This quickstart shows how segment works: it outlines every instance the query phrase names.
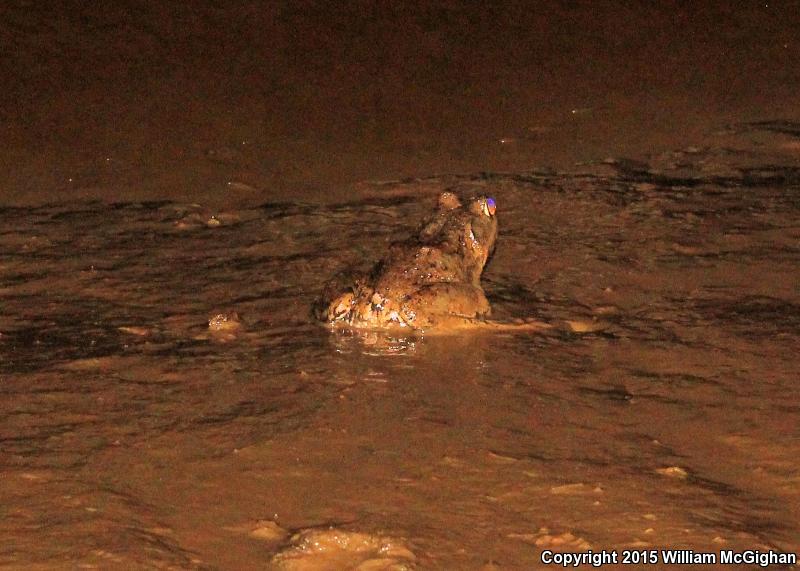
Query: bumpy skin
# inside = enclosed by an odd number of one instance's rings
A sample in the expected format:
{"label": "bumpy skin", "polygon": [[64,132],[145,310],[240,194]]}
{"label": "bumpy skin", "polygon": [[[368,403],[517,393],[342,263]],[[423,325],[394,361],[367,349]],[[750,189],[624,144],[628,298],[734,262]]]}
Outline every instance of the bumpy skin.
{"label": "bumpy skin", "polygon": [[439,196],[437,210],[408,241],[392,244],[387,255],[377,263],[369,274],[352,279],[344,288],[330,283],[314,310],[315,316],[322,321],[360,328],[391,328],[400,327],[425,330],[441,330],[468,327],[490,314],[489,303],[480,284],[481,273],[494,247],[497,235],[497,223],[494,199],[481,196],[464,205],[453,193],[445,192]]}

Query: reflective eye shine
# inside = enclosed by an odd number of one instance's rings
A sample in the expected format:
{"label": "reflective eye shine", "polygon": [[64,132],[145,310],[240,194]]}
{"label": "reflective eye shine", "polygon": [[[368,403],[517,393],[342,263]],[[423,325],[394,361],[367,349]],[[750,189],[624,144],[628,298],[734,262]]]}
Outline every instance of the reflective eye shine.
{"label": "reflective eye shine", "polygon": [[495,200],[491,197],[487,197],[485,201],[484,208],[484,212],[489,216],[494,216],[496,209],[496,204]]}

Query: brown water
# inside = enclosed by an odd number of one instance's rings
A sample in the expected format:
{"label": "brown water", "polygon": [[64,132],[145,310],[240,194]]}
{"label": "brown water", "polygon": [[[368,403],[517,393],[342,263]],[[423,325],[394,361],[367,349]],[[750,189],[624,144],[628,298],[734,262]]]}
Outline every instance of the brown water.
{"label": "brown water", "polygon": [[800,120],[800,40],[800,11],[797,2],[627,2],[552,0],[541,2],[344,2],[223,0],[191,3],[120,0],[99,5],[75,0],[7,0],[0,4],[0,137],[0,195],[5,203],[28,204],[88,197],[118,201],[170,199],[230,206],[229,181],[252,186],[260,200],[351,200],[355,181],[439,174],[571,166],[576,162],[615,156],[641,157],[691,145],[729,123],[780,118]]}
{"label": "brown water", "polygon": [[[794,2],[495,2],[114,2],[0,2],[0,567],[11,569],[539,569],[541,550],[663,549],[800,551],[800,366],[800,65],[800,10]],[[500,240],[482,281],[498,318],[533,317],[563,325],[557,334],[507,333],[416,338],[334,333],[309,321],[310,304],[328,278],[343,267],[380,258],[390,241],[406,237],[443,189],[492,194],[499,204]],[[234,311],[242,318],[240,331],[209,331],[209,318]]]}
{"label": "brown water", "polygon": [[[3,208],[0,238],[0,403],[2,462],[0,561],[6,568],[346,569],[368,560],[364,569],[539,569],[539,553],[550,546],[570,551],[640,548],[800,550],[800,405],[796,396],[800,342],[800,165],[796,124],[776,123],[730,132],[725,146],[664,154],[647,164],[609,160],[572,173],[542,172],[443,177],[371,185],[368,199],[332,205],[283,202],[235,210],[213,210],[172,202],[115,203],[85,202]],[[501,237],[483,282],[498,317],[532,316],[594,330],[545,336],[527,333],[395,338],[330,331],[309,321],[309,306],[327,278],[345,265],[378,257],[390,241],[404,236],[429,209],[442,188],[490,193],[497,198]],[[209,333],[208,317],[233,309],[241,316],[243,330],[226,336]],[[305,528],[318,534],[291,548],[286,535]]]}

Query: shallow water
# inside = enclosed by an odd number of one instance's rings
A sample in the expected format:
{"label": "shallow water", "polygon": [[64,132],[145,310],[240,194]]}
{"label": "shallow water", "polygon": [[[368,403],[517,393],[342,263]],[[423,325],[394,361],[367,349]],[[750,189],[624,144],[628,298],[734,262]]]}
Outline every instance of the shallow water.
{"label": "shallow water", "polygon": [[[343,569],[368,560],[371,569],[538,569],[541,549],[683,548],[704,551],[757,549],[800,550],[800,404],[796,396],[800,342],[800,169],[794,161],[721,147],[669,153],[644,164],[620,160],[585,166],[581,171],[456,176],[371,184],[368,197],[348,204],[274,203],[229,212],[170,202],[108,204],[87,202],[1,209],[0,243],[0,459],[2,463],[0,564],[8,568]],[[309,306],[332,273],[378,258],[390,241],[406,236],[444,188],[493,194],[499,203],[500,239],[483,281],[497,318],[534,317],[566,325],[557,334],[507,333],[402,338],[331,331],[310,321]],[[209,332],[209,317],[233,310],[241,316],[243,330],[226,334]],[[321,532],[314,540],[288,537],[299,529]],[[789,123],[769,127],[793,142]]]}

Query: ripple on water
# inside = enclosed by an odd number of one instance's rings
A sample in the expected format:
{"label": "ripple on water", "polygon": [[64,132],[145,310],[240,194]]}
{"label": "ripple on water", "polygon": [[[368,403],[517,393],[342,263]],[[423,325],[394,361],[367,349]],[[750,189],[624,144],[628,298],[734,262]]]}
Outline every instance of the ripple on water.
{"label": "ripple on water", "polygon": [[[1,210],[0,216],[16,224],[0,233],[0,402],[4,522],[0,532],[9,548],[0,557],[8,565],[87,565],[128,567],[254,567],[269,561],[281,568],[475,568],[495,562],[512,568],[536,565],[540,548],[648,546],[798,549],[800,409],[796,406],[798,319],[798,184],[795,167],[737,168],[736,155],[708,149],[659,157],[651,166],[620,161],[593,166],[593,173],[455,176],[377,185],[388,198],[337,205],[271,204],[229,212],[173,203],[106,204],[94,202]],[[529,317],[579,325],[553,334],[505,333],[435,338],[332,331],[310,322],[309,305],[332,273],[376,260],[392,240],[406,236],[444,187],[490,193],[497,198],[501,237],[483,282],[498,318]],[[272,521],[287,533],[276,543],[226,531],[242,521]],[[209,330],[209,319],[236,314],[236,325],[222,338]]]}

